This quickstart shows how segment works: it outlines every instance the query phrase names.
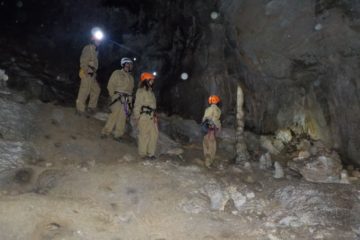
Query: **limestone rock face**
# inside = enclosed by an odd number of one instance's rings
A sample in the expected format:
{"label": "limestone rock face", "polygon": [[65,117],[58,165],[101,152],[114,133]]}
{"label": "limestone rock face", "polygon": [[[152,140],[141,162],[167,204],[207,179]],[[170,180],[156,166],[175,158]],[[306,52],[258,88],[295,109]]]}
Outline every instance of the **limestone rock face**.
{"label": "limestone rock face", "polygon": [[359,153],[354,146],[360,146],[359,129],[360,120],[359,97],[356,93],[359,89],[359,80],[356,76],[359,72],[356,63],[359,56],[357,39],[359,35],[358,27],[360,23],[358,2],[341,0],[336,3],[328,1],[304,2],[272,0],[267,2],[253,1],[236,1],[228,0],[222,2],[224,15],[232,25],[226,29],[233,29],[234,34],[228,34],[229,39],[233,39],[234,47],[238,52],[238,61],[229,60],[228,64],[241,76],[247,87],[245,93],[245,106],[249,111],[246,124],[253,127],[259,131],[274,131],[279,128],[289,127],[296,133],[305,133],[310,135],[312,139],[321,140],[341,149],[341,154],[349,160],[359,163]]}

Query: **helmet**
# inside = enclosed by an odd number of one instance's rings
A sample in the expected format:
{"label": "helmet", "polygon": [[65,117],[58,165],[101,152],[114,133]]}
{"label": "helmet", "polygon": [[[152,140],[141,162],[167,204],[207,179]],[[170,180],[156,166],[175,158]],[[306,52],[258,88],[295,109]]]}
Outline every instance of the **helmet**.
{"label": "helmet", "polygon": [[208,99],[208,103],[211,104],[216,104],[220,102],[221,101],[219,96],[215,95],[211,95]]}
{"label": "helmet", "polygon": [[155,76],[151,73],[147,72],[143,72],[140,77],[141,82],[142,81],[149,80],[154,80],[155,78]]}
{"label": "helmet", "polygon": [[122,66],[127,63],[129,63],[133,64],[133,61],[129,58],[125,57],[121,59],[121,66]]}

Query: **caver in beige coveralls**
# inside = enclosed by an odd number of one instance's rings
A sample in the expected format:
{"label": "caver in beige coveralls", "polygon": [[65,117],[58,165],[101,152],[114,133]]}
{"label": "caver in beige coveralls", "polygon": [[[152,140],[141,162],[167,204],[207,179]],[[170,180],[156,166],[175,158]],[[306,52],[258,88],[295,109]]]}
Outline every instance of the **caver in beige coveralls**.
{"label": "caver in beige coveralls", "polygon": [[134,115],[135,119],[138,119],[138,131],[139,129],[138,138],[138,152],[141,157],[146,157],[146,156],[150,157],[154,156],[156,148],[158,137],[158,131],[157,120],[155,115],[156,105],[156,99],[154,94],[152,90],[146,90],[145,88],[141,88],[137,90],[134,111]]}
{"label": "caver in beige coveralls", "polygon": [[221,128],[220,118],[221,114],[221,111],[217,105],[213,104],[206,109],[202,120],[204,121],[207,119],[209,120],[215,125],[213,129],[209,129],[207,134],[204,136],[203,143],[203,148],[205,160],[205,165],[206,167],[210,167],[214,160],[216,153],[216,144],[215,131]]}
{"label": "caver in beige coveralls", "polygon": [[117,138],[122,137],[125,131],[126,122],[127,114],[130,114],[129,103],[132,103],[132,96],[134,85],[134,79],[131,74],[126,72],[122,69],[123,70],[115,70],[112,74],[108,83],[107,88],[113,104],[111,106],[111,112],[105,126],[102,131],[102,135],[108,135],[112,132],[115,126],[114,137]]}
{"label": "caver in beige coveralls", "polygon": [[98,83],[96,80],[96,72],[98,68],[98,55],[95,44],[89,44],[83,48],[82,53],[80,59],[80,69],[79,76],[81,80],[80,86],[76,103],[76,107],[79,112],[85,112],[86,106],[86,101],[90,94],[90,97],[88,107],[94,109],[97,107],[97,104],[100,93],[100,88]]}

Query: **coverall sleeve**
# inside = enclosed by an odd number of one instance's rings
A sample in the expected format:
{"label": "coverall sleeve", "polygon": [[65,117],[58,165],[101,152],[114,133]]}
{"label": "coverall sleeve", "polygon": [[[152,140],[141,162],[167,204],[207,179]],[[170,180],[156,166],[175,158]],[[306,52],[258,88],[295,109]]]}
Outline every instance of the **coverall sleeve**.
{"label": "coverall sleeve", "polygon": [[140,91],[138,90],[136,93],[136,95],[134,107],[134,116],[137,120],[140,116],[140,114],[142,103],[142,98],[141,94],[142,95]]}
{"label": "coverall sleeve", "polygon": [[211,120],[209,119],[211,119],[210,112],[210,108],[209,107],[207,108],[206,109],[203,116],[202,121],[203,122],[207,119]]}
{"label": "coverall sleeve", "polygon": [[91,61],[91,57],[90,48],[89,46],[85,46],[82,51],[82,53],[80,59],[80,65],[81,69],[83,69],[86,73],[89,69],[89,62]]}
{"label": "coverall sleeve", "polygon": [[114,95],[115,89],[116,76],[115,72],[113,72],[110,78],[107,86],[108,92],[111,97]]}

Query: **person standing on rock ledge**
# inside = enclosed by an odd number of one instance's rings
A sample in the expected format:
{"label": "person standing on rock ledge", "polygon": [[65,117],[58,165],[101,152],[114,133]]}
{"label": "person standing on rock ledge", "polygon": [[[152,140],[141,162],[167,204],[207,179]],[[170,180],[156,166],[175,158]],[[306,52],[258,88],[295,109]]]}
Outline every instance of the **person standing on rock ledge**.
{"label": "person standing on rock ledge", "polygon": [[202,121],[202,127],[206,130],[206,134],[203,140],[203,149],[205,160],[205,166],[209,168],[213,164],[216,153],[216,139],[215,135],[217,131],[221,129],[221,123],[220,121],[221,111],[219,107],[220,102],[220,98],[216,95],[211,95],[208,100],[210,106],[206,108]]}
{"label": "person standing on rock ledge", "polygon": [[140,84],[139,88],[136,93],[136,96],[134,110],[134,118],[139,130],[138,135],[138,152],[140,156],[144,159],[155,160],[155,153],[158,137],[158,130],[156,112],[156,99],[153,90],[154,83],[155,77],[152,73],[145,72],[141,74],[140,80]]}
{"label": "person standing on rock ledge", "polygon": [[[90,114],[95,113],[98,101],[99,96],[101,91],[98,83],[96,79],[96,74],[98,67],[98,47],[101,43],[102,37],[97,34],[94,34],[91,39],[91,43],[87,45],[83,48],[82,53],[80,57],[80,67],[79,76],[81,80],[80,86],[76,103],[76,113],[81,116],[86,114],[85,110]],[[86,107],[86,102],[89,97],[88,109]]]}
{"label": "person standing on rock ledge", "polygon": [[126,122],[126,118],[130,117],[132,107],[133,99],[134,79],[131,73],[133,68],[133,61],[129,58],[121,58],[121,70],[115,70],[112,74],[108,83],[107,88],[112,102],[110,103],[111,113],[108,118],[105,126],[102,130],[101,138],[105,138],[111,134],[115,127],[113,138],[120,142],[125,132]]}

